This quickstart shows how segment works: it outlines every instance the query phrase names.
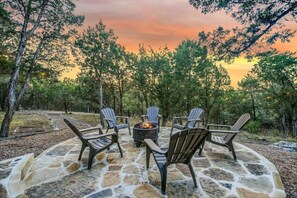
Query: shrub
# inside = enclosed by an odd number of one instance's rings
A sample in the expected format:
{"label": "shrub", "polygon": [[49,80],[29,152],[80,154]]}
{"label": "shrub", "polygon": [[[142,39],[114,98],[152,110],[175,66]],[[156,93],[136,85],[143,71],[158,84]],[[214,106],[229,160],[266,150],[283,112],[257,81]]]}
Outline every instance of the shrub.
{"label": "shrub", "polygon": [[261,123],[259,121],[255,121],[251,120],[252,121],[249,121],[245,127],[245,128],[248,132],[257,134],[258,133],[261,131]]}

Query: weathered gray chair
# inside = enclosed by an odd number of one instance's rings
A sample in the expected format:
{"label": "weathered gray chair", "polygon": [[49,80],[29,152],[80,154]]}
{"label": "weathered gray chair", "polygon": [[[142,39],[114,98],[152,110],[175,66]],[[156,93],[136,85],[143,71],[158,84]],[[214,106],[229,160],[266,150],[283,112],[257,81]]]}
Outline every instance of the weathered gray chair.
{"label": "weathered gray chair", "polygon": [[[171,129],[171,134],[173,130],[175,128],[181,130],[188,128],[192,128],[196,127],[196,124],[200,121],[200,117],[203,112],[203,109],[199,108],[195,108],[191,110],[189,116],[187,117],[174,117],[173,120],[172,128]],[[182,120],[187,120],[185,124],[182,124]]]}
{"label": "weathered gray chair", "polygon": [[174,134],[170,136],[169,144],[169,148],[165,150],[163,148],[162,150],[150,139],[145,139],[146,147],[146,167],[149,168],[150,154],[152,153],[157,165],[160,172],[161,180],[161,191],[164,195],[166,191],[167,175],[167,167],[171,164],[178,163],[182,163],[188,165],[194,182],[195,187],[197,187],[197,183],[194,170],[191,164],[191,159],[195,152],[201,145],[205,140],[208,135],[208,130],[200,128],[194,128],[190,129],[185,129]]}
{"label": "weathered gray chair", "polygon": [[147,108],[147,113],[146,115],[142,115],[141,118],[142,118],[142,122],[146,122],[144,121],[146,120],[151,123],[158,125],[159,129],[160,127],[160,125],[161,115],[157,114],[159,113],[159,108],[154,106],[152,106]]}
{"label": "weathered gray chair", "polygon": [[[121,157],[123,157],[122,151],[120,145],[118,141],[118,137],[116,133],[103,134],[101,128],[97,127],[90,128],[81,130],[78,130],[71,122],[64,118],[64,121],[78,137],[81,141],[82,145],[78,160],[80,160],[83,152],[87,146],[90,149],[88,161],[88,169],[91,169],[93,159],[97,153],[109,148],[112,144],[117,143],[120,153]],[[99,134],[91,135],[85,135],[81,133],[83,132],[88,132],[86,131],[96,130],[94,129],[99,129]],[[107,138],[107,136],[111,136],[111,139]]]}
{"label": "weathered gray chair", "polygon": [[[114,129],[114,130],[118,135],[119,130],[121,129],[128,128],[130,136],[131,134],[130,127],[129,118],[125,116],[116,116],[114,110],[110,108],[103,108],[105,109],[101,109],[101,115],[102,115],[104,120],[106,121],[108,126],[107,127],[106,133],[107,133],[109,129]],[[120,123],[116,120],[118,119],[125,119],[125,121],[124,123]]]}
{"label": "weathered gray chair", "polygon": [[[243,127],[250,119],[251,117],[249,113],[244,113],[246,114],[241,115],[239,119],[235,122],[235,124],[231,126],[227,125],[213,124],[208,124],[207,127],[210,133],[206,140],[214,144],[226,147],[232,152],[235,161],[237,159],[236,156],[234,147],[232,142],[235,137],[240,131]],[[222,137],[214,135],[212,135],[216,133],[221,134],[226,134]],[[214,129],[212,128],[227,128],[227,130]],[[204,142],[202,148],[199,153],[201,155],[202,150],[204,145]]]}

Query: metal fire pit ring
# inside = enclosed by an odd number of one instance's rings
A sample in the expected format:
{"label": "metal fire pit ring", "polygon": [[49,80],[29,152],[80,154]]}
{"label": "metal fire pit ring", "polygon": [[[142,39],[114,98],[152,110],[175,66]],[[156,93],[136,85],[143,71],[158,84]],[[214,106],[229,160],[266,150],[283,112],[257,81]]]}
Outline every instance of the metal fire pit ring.
{"label": "metal fire pit ring", "polygon": [[154,128],[141,128],[140,125],[144,124],[141,122],[136,124],[135,124],[133,128],[133,138],[136,143],[136,147],[140,147],[141,143],[145,140],[143,139],[150,139],[157,143],[158,137],[158,126],[156,124],[150,123],[153,127]]}

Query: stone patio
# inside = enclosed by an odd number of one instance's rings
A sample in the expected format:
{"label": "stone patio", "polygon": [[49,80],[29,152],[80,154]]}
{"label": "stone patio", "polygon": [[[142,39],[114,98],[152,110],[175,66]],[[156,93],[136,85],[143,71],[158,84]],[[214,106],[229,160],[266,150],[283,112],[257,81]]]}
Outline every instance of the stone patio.
{"label": "stone patio", "polygon": [[[145,169],[145,147],[142,143],[141,148],[136,147],[134,142],[128,131],[122,130],[120,134],[120,143],[125,156],[121,158],[117,148],[114,144],[109,151],[103,152],[96,156],[91,170],[87,170],[88,150],[83,153],[82,161],[77,161],[81,144],[79,139],[75,138],[63,142],[48,149],[35,158],[30,154],[0,162],[0,197],[86,197],[90,198],[101,197],[164,197],[160,192],[160,175],[152,156],[149,169]],[[234,162],[231,152],[225,148],[206,143],[202,156],[198,156],[198,151],[193,158],[192,162],[197,178],[198,188],[195,187],[187,166],[182,164],[170,165],[168,172],[167,193],[166,197],[224,197],[228,198],[243,197],[263,198],[270,197],[280,198],[286,197],[283,185],[278,172],[274,165],[265,158],[254,151],[236,142],[235,147],[238,160]],[[162,148],[167,146],[170,132],[170,128],[161,128],[158,141]]]}

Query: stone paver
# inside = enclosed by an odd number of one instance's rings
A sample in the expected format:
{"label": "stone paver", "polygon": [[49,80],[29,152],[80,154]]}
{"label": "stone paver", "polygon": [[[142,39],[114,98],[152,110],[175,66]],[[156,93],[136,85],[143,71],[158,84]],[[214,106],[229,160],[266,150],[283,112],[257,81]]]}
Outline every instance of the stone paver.
{"label": "stone paver", "polygon": [[[128,130],[120,132],[120,142],[124,155],[122,159],[116,145],[111,146],[110,150],[105,151],[99,154],[94,158],[91,170],[87,170],[88,148],[84,152],[81,161],[77,161],[81,144],[77,138],[70,139],[44,151],[41,155],[37,156],[31,168],[25,172],[22,172],[24,180],[20,181],[25,191],[18,196],[24,197],[86,197],[90,198],[97,197],[164,197],[160,191],[160,175],[153,158],[151,157],[149,170],[145,168],[146,156],[145,146],[142,144],[140,148],[137,148],[131,136],[129,136]],[[265,158],[248,148],[239,144],[235,144],[238,160],[234,161],[231,153],[228,149],[211,144],[206,142],[205,149],[202,156],[199,156],[197,151],[192,160],[192,164],[195,171],[198,187],[195,188],[188,166],[182,164],[172,165],[168,166],[167,193],[166,197],[226,197],[230,198],[237,197],[271,197],[280,198],[286,196],[284,190],[279,174],[273,165]],[[6,188],[7,183],[5,183],[13,172],[13,163],[18,163],[14,161],[12,162],[0,162],[0,196],[9,194]],[[160,132],[158,142],[161,147],[167,147],[170,132],[170,128],[162,128]]]}

